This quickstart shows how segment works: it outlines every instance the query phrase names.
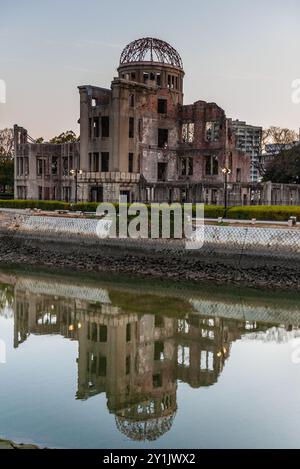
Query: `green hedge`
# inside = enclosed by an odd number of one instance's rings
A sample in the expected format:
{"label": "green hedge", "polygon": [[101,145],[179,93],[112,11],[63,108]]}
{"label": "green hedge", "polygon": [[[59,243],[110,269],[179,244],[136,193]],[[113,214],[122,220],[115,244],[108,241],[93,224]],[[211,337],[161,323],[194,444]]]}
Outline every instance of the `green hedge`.
{"label": "green hedge", "polygon": [[65,202],[59,201],[55,201],[37,200],[39,201],[31,200],[19,200],[16,199],[12,200],[0,200],[0,207],[7,208],[15,208],[19,209],[34,208],[45,210],[70,210],[70,204]]}
{"label": "green hedge", "polygon": [[254,218],[258,220],[275,221],[286,221],[292,216],[296,216],[299,221],[300,219],[300,206],[246,206],[242,207],[232,207],[228,209],[227,214],[227,218],[247,220],[250,220]]}
{"label": "green hedge", "polygon": [[[238,207],[229,207],[227,210],[227,218],[233,219],[250,220],[255,217],[257,220],[276,221],[286,221],[292,216],[296,216],[300,222],[300,206],[240,206]],[[52,201],[16,200],[0,200],[0,207],[7,208],[15,208],[19,209],[34,208],[45,210],[68,210],[88,212],[95,212],[99,203],[80,203],[74,204],[61,201]],[[224,216],[225,211],[223,206],[205,205],[205,218],[216,218]],[[193,214],[196,215],[196,209],[194,205],[193,210]],[[119,204],[115,203],[115,207],[118,208]]]}

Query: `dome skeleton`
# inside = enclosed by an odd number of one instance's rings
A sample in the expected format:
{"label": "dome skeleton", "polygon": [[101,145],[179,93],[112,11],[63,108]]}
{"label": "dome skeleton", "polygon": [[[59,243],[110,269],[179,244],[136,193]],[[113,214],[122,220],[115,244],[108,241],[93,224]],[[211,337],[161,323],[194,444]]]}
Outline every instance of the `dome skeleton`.
{"label": "dome skeleton", "polygon": [[[151,38],[148,37],[136,40],[127,45],[123,51],[120,58],[120,65],[122,65],[139,62],[145,62],[149,61],[155,63],[161,63],[183,69],[183,65],[182,60],[178,52],[169,44],[159,39]],[[149,56],[149,60],[147,60],[147,56]]]}

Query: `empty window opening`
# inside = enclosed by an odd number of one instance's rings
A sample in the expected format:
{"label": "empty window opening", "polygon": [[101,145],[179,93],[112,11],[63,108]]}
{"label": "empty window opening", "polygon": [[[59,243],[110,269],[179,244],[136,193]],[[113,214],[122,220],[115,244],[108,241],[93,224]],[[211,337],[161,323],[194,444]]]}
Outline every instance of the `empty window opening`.
{"label": "empty window opening", "polygon": [[156,76],[156,80],[157,86],[161,86],[161,76],[159,72]]}
{"label": "empty window opening", "polygon": [[164,359],[164,343],[159,341],[156,341],[154,344],[154,359],[155,361],[159,361]]}
{"label": "empty window opening", "polygon": [[143,74],[143,80],[145,84],[149,79],[149,74],[145,72]]}
{"label": "empty window opening", "polygon": [[167,112],[167,100],[165,99],[158,99],[158,105],[157,110],[159,114],[166,114]]}
{"label": "empty window opening", "polygon": [[126,375],[129,375],[130,373],[131,363],[130,356],[127,356],[126,359]]}
{"label": "empty window opening", "polygon": [[200,362],[200,364],[201,370],[206,371],[213,371],[214,367],[214,356],[213,352],[207,351],[201,351]]}
{"label": "empty window opening", "polygon": [[63,157],[62,162],[62,172],[64,176],[68,175],[68,159],[67,157]]}
{"label": "empty window opening", "polygon": [[140,119],[139,118],[138,125],[139,141],[142,142],[143,138],[143,121],[144,120]]}
{"label": "empty window opening", "polygon": [[109,116],[102,116],[101,119],[101,134],[102,138],[108,138],[109,136]]}
{"label": "empty window opening", "polygon": [[185,143],[193,143],[194,141],[194,123],[184,123],[182,126],[182,142]]}
{"label": "empty window opening", "polygon": [[[38,158],[37,161],[37,175],[39,176],[43,176],[41,175],[45,174],[46,166],[46,161],[44,159],[40,158]],[[22,169],[23,171],[23,168]]]}
{"label": "empty window opening", "polygon": [[217,121],[209,121],[211,122],[206,122],[205,131],[205,140],[208,142],[212,142],[219,141],[220,131],[220,123]]}
{"label": "empty window opening", "polygon": [[131,324],[127,324],[126,327],[126,341],[129,342],[131,341]]}
{"label": "empty window opening", "polygon": [[134,107],[135,105],[135,98],[134,94],[130,94],[129,97],[129,105],[130,107]]}
{"label": "empty window opening", "polygon": [[159,162],[158,165],[158,181],[166,181],[167,175],[167,163],[163,163]]}
{"label": "empty window opening", "polygon": [[99,359],[98,371],[98,375],[101,377],[106,377],[107,364],[107,360],[106,357],[102,356],[100,356]]}
{"label": "empty window opening", "polygon": [[218,159],[217,156],[213,155],[207,155],[205,158],[205,174],[209,176],[213,176],[218,175],[219,169]]}
{"label": "empty window opening", "polygon": [[99,341],[102,342],[107,342],[107,326],[105,325],[100,325],[99,336]]}
{"label": "empty window opening", "polygon": [[108,172],[109,170],[109,152],[102,152],[101,155],[101,172]]}
{"label": "empty window opening", "polygon": [[129,138],[134,138],[134,119],[133,117],[129,117]]}
{"label": "empty window opening", "polygon": [[158,129],[158,148],[167,148],[168,144],[168,139],[169,133],[168,129]]}
{"label": "empty window opening", "polygon": [[97,172],[99,172],[100,168],[99,163],[99,152],[94,152],[93,155],[93,164],[92,171]]}
{"label": "empty window opening", "polygon": [[95,323],[91,323],[91,327],[90,340],[94,341],[92,342],[97,342],[98,338],[97,329],[97,324]]}
{"label": "empty window opening", "polygon": [[156,388],[162,387],[162,377],[161,373],[158,373],[153,375],[153,387]]}
{"label": "empty window opening", "polygon": [[52,175],[57,175],[58,173],[58,157],[52,157],[51,172]]}
{"label": "empty window opening", "polygon": [[97,105],[97,100],[94,98],[92,98],[91,103],[92,107],[96,107]]}
{"label": "empty window opening", "polygon": [[189,347],[180,345],[179,344],[178,349],[177,361],[179,365],[189,367],[190,363],[190,351]]}
{"label": "empty window opening", "polygon": [[164,319],[163,317],[159,315],[155,315],[155,327],[163,327],[164,325]]}
{"label": "empty window opening", "polygon": [[134,156],[133,153],[129,153],[128,156],[128,172],[131,173],[133,172],[133,160]]}
{"label": "empty window opening", "polygon": [[191,157],[185,157],[181,158],[181,175],[184,176],[189,176],[193,175],[193,158]]}
{"label": "empty window opening", "polygon": [[93,122],[93,136],[96,138],[100,137],[99,136],[99,117],[94,117]]}

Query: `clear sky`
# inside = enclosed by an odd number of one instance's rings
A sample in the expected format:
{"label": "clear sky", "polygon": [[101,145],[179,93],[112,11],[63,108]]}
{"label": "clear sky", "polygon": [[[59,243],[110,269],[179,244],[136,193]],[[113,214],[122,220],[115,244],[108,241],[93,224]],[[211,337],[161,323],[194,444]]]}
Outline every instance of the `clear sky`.
{"label": "clear sky", "polygon": [[150,0],[112,0],[0,0],[0,79],[5,80],[7,91],[6,104],[0,104],[0,129],[17,123],[27,128],[31,136],[48,138],[71,128],[78,133],[79,101],[77,86],[81,84],[90,84],[108,87],[116,71],[122,48],[132,40],[145,36],[157,37],[167,41],[177,49],[182,57],[186,74],[185,83],[185,103],[191,103],[199,99],[215,102],[224,108],[228,117],[243,119],[252,124],[267,126],[276,125],[298,129],[300,125],[300,104],[293,104],[291,97],[293,80],[300,78],[299,50],[300,46],[300,0]]}

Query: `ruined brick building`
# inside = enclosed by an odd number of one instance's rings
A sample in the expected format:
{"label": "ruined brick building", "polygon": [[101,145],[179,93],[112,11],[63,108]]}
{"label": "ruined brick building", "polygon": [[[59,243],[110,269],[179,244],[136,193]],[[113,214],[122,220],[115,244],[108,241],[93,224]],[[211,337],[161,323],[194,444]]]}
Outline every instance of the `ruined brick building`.
{"label": "ruined brick building", "polygon": [[250,169],[250,157],[236,148],[235,139],[230,120],[226,118],[225,112],[216,103],[208,103],[200,100],[190,105],[183,104],[183,91],[184,73],[182,61],[177,51],[168,44],[158,39],[144,38],[131,43],[122,51],[117,77],[113,79],[110,89],[90,85],[79,86],[80,102],[80,142],[59,145],[29,141],[26,129],[15,125],[15,197],[25,199],[51,199],[71,201],[117,201],[120,195],[126,195],[130,201],[201,201],[208,203],[222,203],[224,196],[224,168],[230,169],[228,181],[236,202],[244,201],[251,196],[248,184]]}

